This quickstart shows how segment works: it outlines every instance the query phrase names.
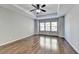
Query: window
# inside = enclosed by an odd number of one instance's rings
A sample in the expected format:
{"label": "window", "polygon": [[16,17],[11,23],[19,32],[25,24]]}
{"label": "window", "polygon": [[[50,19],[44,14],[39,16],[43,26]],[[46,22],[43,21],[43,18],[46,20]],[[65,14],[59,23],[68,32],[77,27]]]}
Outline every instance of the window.
{"label": "window", "polygon": [[44,23],[40,23],[40,31],[44,31],[45,30],[44,27],[45,26]]}
{"label": "window", "polygon": [[40,31],[57,31],[57,22],[40,22]]}
{"label": "window", "polygon": [[46,31],[50,31],[50,22],[46,22],[45,25],[45,29]]}
{"label": "window", "polygon": [[57,22],[51,22],[51,31],[57,31]]}

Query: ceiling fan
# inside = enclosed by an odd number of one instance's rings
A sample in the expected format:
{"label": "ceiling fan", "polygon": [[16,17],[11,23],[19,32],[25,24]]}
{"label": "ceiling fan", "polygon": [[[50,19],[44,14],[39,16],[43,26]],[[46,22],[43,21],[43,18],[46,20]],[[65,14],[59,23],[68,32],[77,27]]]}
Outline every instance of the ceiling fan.
{"label": "ceiling fan", "polygon": [[30,10],[32,13],[32,11],[36,11],[37,15],[38,14],[42,11],[42,12],[46,12],[46,10],[42,9],[47,5],[43,4],[43,5],[38,4],[34,5],[32,3],[32,5],[35,9]]}

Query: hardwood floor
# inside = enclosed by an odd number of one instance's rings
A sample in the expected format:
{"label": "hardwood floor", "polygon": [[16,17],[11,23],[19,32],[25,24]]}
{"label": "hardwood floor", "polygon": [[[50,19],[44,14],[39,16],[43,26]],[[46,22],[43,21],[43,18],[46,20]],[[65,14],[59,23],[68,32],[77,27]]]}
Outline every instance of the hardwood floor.
{"label": "hardwood floor", "polygon": [[0,47],[0,54],[75,54],[76,53],[72,48],[64,39],[57,37],[48,36],[42,35],[38,35],[31,37],[20,40],[10,44],[5,45]]}

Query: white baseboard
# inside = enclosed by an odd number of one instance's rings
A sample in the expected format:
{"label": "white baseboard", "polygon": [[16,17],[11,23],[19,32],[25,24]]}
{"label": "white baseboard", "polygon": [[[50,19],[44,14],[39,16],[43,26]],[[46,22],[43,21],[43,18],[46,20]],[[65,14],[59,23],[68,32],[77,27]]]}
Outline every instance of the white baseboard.
{"label": "white baseboard", "polygon": [[79,51],[72,43],[67,40],[66,40],[72,47],[78,54],[79,52]]}
{"label": "white baseboard", "polygon": [[9,41],[5,43],[1,44],[0,45],[1,46],[14,42],[22,39],[33,35],[35,34],[32,34],[25,37],[23,37],[13,40]]}

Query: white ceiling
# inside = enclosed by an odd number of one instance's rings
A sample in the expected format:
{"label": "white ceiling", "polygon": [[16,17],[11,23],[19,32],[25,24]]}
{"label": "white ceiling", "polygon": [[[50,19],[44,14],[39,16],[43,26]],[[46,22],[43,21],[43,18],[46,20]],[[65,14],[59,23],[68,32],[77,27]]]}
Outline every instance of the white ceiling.
{"label": "white ceiling", "polygon": [[[46,4],[46,5],[43,9],[47,10],[45,11],[47,12],[42,12],[39,14],[38,15],[34,12],[31,12],[29,11],[35,8],[30,4],[0,4],[0,7],[6,8],[11,10],[17,12],[26,16],[28,14],[31,16],[29,17],[36,18],[36,16],[40,17],[41,18],[46,16],[47,18],[47,15],[52,16],[62,16],[69,12],[74,5],[68,4],[59,4],[61,5],[55,4]],[[57,14],[56,15],[56,13],[57,13]],[[41,17],[41,15],[42,15],[42,16]]]}

